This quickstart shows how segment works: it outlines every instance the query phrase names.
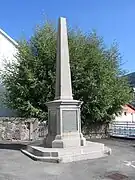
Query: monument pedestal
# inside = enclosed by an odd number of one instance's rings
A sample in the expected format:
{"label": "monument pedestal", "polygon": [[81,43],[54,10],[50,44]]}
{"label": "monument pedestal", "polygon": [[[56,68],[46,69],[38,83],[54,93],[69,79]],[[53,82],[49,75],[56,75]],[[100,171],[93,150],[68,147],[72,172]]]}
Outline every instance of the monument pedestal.
{"label": "monument pedestal", "polygon": [[23,153],[30,157],[34,160],[57,163],[65,163],[75,161],[92,159],[99,158],[106,156],[110,154],[111,154],[111,149],[104,146],[104,144],[87,141],[86,141],[81,132],[80,119],[80,107],[81,103],[80,101],[72,100],[56,100],[51,102],[47,103],[49,116],[48,134],[46,138],[46,142],[45,147],[31,146],[27,146],[27,150],[22,150]]}
{"label": "monument pedestal", "polygon": [[49,147],[56,148],[60,148],[75,147],[84,146],[86,141],[81,132],[81,128],[80,111],[81,102],[76,100],[54,100],[54,101],[47,103],[48,109],[49,118],[48,121],[48,134],[46,140],[46,146]]}
{"label": "monument pedestal", "polygon": [[66,134],[62,137],[56,136],[55,140],[52,142],[52,148],[61,148],[76,147],[85,146],[86,144],[86,140],[83,136],[83,135],[76,133],[69,133],[67,134]]}

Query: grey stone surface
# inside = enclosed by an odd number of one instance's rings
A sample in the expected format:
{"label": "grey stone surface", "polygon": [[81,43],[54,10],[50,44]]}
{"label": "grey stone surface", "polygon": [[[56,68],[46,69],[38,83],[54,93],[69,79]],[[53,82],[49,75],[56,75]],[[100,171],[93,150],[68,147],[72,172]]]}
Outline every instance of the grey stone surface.
{"label": "grey stone surface", "polygon": [[8,150],[0,149],[0,162],[0,180],[77,180],[109,180],[106,176],[109,174],[115,173],[117,172],[125,175],[128,176],[129,180],[135,180],[135,168],[126,165],[125,161],[135,161],[135,147],[131,146],[135,143],[135,141],[117,140],[101,140],[97,140],[102,143],[103,143],[108,146],[111,147],[113,152],[111,156],[99,159],[89,160],[63,164],[43,163],[44,162],[34,161],[32,160],[26,156],[23,155],[20,151]]}
{"label": "grey stone surface", "polygon": [[[72,146],[67,148],[47,148],[36,146],[27,145],[27,149],[22,149],[22,152],[31,158],[35,160],[43,161],[46,162],[65,163],[76,161],[91,159],[100,158],[111,154],[111,149],[107,147],[105,147],[103,143],[97,143],[89,141],[88,140],[85,146],[73,147]],[[70,139],[69,142],[70,144]]]}
{"label": "grey stone surface", "polygon": [[73,98],[72,93],[71,76],[69,60],[69,54],[68,41],[67,28],[66,19],[62,17],[60,17],[58,23],[57,43],[57,52],[56,69],[56,81],[55,96],[55,100],[63,99],[64,100],[72,100]]}
{"label": "grey stone surface", "polygon": [[62,112],[63,126],[63,132],[66,132],[64,133],[69,132],[74,132],[78,131],[78,124],[77,111],[75,110],[63,110]]}

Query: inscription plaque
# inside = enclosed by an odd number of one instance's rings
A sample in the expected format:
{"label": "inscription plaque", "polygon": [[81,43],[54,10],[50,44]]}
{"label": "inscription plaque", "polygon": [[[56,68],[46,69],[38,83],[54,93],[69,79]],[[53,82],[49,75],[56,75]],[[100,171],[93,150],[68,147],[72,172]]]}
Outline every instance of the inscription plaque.
{"label": "inscription plaque", "polygon": [[75,110],[63,110],[62,113],[62,118],[63,128],[63,132],[67,133],[68,132],[76,132],[78,130],[77,115],[77,111]]}

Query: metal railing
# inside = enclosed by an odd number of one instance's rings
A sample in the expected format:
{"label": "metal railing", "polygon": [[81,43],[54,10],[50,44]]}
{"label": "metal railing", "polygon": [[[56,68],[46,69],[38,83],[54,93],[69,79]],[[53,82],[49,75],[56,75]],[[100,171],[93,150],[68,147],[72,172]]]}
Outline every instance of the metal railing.
{"label": "metal railing", "polygon": [[119,122],[121,121],[117,121],[115,122],[114,122],[110,125],[109,132],[111,136],[122,137],[124,137],[135,138],[135,122],[123,122],[125,121],[121,122],[123,121]]}

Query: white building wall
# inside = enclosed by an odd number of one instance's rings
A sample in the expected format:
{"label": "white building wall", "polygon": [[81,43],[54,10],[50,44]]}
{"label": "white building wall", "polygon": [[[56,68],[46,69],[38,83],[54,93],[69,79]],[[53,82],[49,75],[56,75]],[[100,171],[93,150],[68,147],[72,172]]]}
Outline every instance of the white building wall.
{"label": "white building wall", "polygon": [[120,116],[116,116],[115,121],[122,122],[135,122],[135,113],[128,113],[127,111],[125,115],[124,111]]}
{"label": "white building wall", "polygon": [[4,60],[7,60],[13,62],[11,61],[15,60],[14,54],[15,55],[17,52],[17,48],[16,50],[15,44],[14,44],[2,34],[0,32],[0,69],[3,69],[4,65]]}
{"label": "white building wall", "polygon": [[[15,55],[17,52],[17,50],[15,45],[17,45],[17,43],[13,40],[6,34],[0,29],[0,71],[5,69],[4,68],[5,61],[7,61],[11,62],[15,60]],[[13,116],[14,112],[9,109],[4,106],[6,105],[3,105],[2,100],[2,92],[4,91],[4,87],[2,85],[0,80],[0,116]]]}

